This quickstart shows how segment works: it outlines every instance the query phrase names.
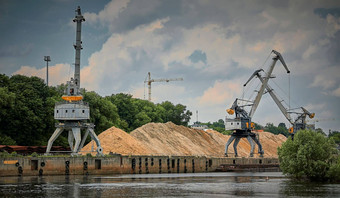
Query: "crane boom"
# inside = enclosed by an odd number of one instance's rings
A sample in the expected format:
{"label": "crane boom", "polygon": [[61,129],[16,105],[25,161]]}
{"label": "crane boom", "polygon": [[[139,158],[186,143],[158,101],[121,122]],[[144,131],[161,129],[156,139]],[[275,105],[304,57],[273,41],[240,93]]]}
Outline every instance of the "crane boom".
{"label": "crane boom", "polygon": [[[292,135],[292,138],[297,131],[301,129],[305,129],[306,127],[306,116],[309,116],[309,118],[314,118],[315,114],[310,112],[303,107],[298,108],[303,112],[288,112],[287,108],[284,107],[284,106],[275,94],[272,88],[267,84],[265,88],[266,88],[266,91],[270,94],[274,101],[277,105],[286,118],[290,123],[293,127],[290,128],[289,131]],[[244,85],[245,87],[250,81],[250,80],[256,76],[257,76],[262,83],[263,85],[264,81],[264,80],[260,74],[261,71],[263,71],[261,68],[260,70],[256,70]],[[300,115],[294,120],[292,119],[290,115],[292,113],[294,113]]]}
{"label": "crane boom", "polygon": [[178,81],[183,81],[183,78],[178,78],[164,79],[166,78],[160,79],[151,79],[151,74],[152,73],[148,72],[148,80],[146,80],[143,82],[148,84],[148,100],[151,101],[151,83],[154,82],[163,82]]}
{"label": "crane boom", "polygon": [[249,117],[253,117],[254,114],[257,108],[268,83],[269,78],[270,78],[277,60],[281,60],[280,61],[287,71],[287,73],[290,73],[287,66],[284,61],[283,58],[280,53],[274,50],[272,50],[272,54],[273,53],[277,56],[273,57],[273,61],[267,72],[266,76],[265,76],[260,89],[255,99],[252,107],[249,114]]}
{"label": "crane boom", "polygon": [[[177,81],[181,81],[184,79],[182,78],[174,78],[170,79],[153,79],[149,82],[151,83],[152,82],[162,82]],[[145,82],[147,82],[146,80]]]}
{"label": "crane boom", "polygon": [[[290,115],[287,110],[283,105],[276,95],[275,94],[272,88],[267,84],[266,89],[267,91],[270,95],[279,108],[280,110],[289,122],[293,125],[294,123],[290,116]],[[262,83],[264,80],[260,74],[258,72],[257,76],[260,80]]]}

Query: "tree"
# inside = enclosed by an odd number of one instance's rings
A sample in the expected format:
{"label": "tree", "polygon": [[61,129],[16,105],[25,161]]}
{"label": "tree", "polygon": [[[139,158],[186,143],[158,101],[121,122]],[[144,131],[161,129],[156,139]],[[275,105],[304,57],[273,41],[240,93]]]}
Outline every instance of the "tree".
{"label": "tree", "polygon": [[328,137],[333,139],[336,144],[340,144],[340,132],[338,131],[333,131],[329,133]]}
{"label": "tree", "polygon": [[277,128],[273,123],[267,123],[265,127],[264,126],[264,130],[265,130],[274,134],[279,135],[277,134],[282,134],[286,136],[286,138],[289,134],[288,129],[287,129],[285,124],[284,123],[280,123]]}
{"label": "tree", "polygon": [[119,118],[118,111],[117,107],[113,104],[107,99],[102,97],[96,93],[94,92],[86,92],[84,96],[84,101],[88,102],[90,107],[90,121],[95,124],[95,130],[98,134],[113,126],[118,126],[119,122]]}
{"label": "tree", "polygon": [[201,123],[202,125],[206,125],[207,127],[219,132],[223,134],[227,134],[229,135],[230,133],[226,131],[225,132],[225,127],[223,119],[219,119],[217,122],[209,123],[211,122],[205,123]]}
{"label": "tree", "polygon": [[[43,80],[37,77],[29,77],[20,75],[16,75],[9,77],[0,73],[0,144],[14,144],[34,146],[35,145],[46,145],[49,139],[55,130],[55,125],[58,121],[54,120],[54,111],[55,103],[62,100],[62,96],[67,85],[63,84],[55,87],[47,87]],[[90,122],[95,123],[95,130],[98,134],[110,127],[115,126],[120,128],[128,132],[149,122],[158,122],[162,123],[171,121],[179,125],[187,125],[192,114],[190,111],[186,110],[186,106],[179,104],[175,105],[167,101],[161,104],[157,104],[144,100],[133,98],[131,95],[122,93],[109,96],[103,97],[94,92],[87,92],[81,88],[81,92],[84,97],[84,101],[88,102],[90,107]],[[62,133],[56,141],[55,145],[68,145],[67,137],[67,133]]]}
{"label": "tree", "polygon": [[294,141],[289,138],[278,149],[279,160],[280,162],[280,167],[284,174],[290,175],[294,177],[299,178],[306,177],[311,180],[324,180],[333,176],[328,173],[328,171],[332,164],[332,161],[334,161],[334,156],[337,152],[333,141],[319,133],[309,130],[299,130],[294,137]]}
{"label": "tree", "polygon": [[287,129],[286,124],[284,123],[279,123],[278,127],[281,128],[279,127],[286,129]]}
{"label": "tree", "polygon": [[[0,130],[2,134],[10,137],[21,145],[43,145],[47,143],[48,138],[46,137],[46,133],[48,134],[52,128],[47,123],[54,123],[53,118],[49,115],[53,115],[53,109],[54,105],[48,103],[49,89],[45,84],[43,80],[37,77],[28,77],[19,75],[15,75],[8,79],[1,75],[1,87],[6,87],[5,90],[2,90],[2,94],[7,94],[7,98],[9,97],[12,104],[7,104],[7,116],[0,119],[6,124],[1,124]],[[2,105],[1,111],[5,109]]]}
{"label": "tree", "polygon": [[315,128],[315,131],[325,136],[326,136],[326,135],[321,128],[317,128],[316,130]]}
{"label": "tree", "polygon": [[11,138],[11,137],[4,135],[0,134],[0,145],[16,145],[16,141]]}
{"label": "tree", "polygon": [[133,101],[132,95],[120,93],[118,94],[112,94],[111,96],[107,96],[106,99],[108,100],[117,107],[119,116],[120,118],[120,126],[123,130],[128,131],[128,132],[132,130],[132,126],[134,121],[134,117],[138,112],[138,111]]}
{"label": "tree", "polygon": [[164,114],[162,118],[164,121],[165,122],[171,121],[172,122],[175,124],[180,125],[188,126],[189,121],[192,114],[193,113],[188,110],[186,110],[186,106],[185,106],[181,104],[174,105],[170,102],[169,101],[165,101],[158,105],[164,108],[165,110]]}
{"label": "tree", "polygon": [[265,128],[263,126],[257,123],[253,123],[255,124],[255,130],[263,130]]}

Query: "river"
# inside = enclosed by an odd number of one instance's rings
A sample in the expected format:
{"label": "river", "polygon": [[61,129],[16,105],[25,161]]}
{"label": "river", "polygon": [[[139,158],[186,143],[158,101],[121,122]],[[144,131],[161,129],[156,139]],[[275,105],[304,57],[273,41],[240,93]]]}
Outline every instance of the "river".
{"label": "river", "polygon": [[28,176],[20,177],[0,177],[0,197],[86,197],[186,197],[284,197],[340,197],[340,184],[297,182],[285,177],[279,172],[264,172],[256,173],[248,172],[240,173],[231,172],[227,173],[206,173],[184,174],[158,174],[124,175],[98,176],[93,175],[85,176],[52,176],[32,177]]}

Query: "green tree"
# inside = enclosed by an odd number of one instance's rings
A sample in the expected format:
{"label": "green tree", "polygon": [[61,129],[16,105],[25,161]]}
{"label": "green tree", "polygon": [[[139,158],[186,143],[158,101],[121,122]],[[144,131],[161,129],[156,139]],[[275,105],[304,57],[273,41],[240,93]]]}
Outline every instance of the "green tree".
{"label": "green tree", "polygon": [[264,130],[272,133],[277,135],[280,134],[285,135],[287,138],[289,135],[288,129],[287,129],[285,124],[283,123],[279,123],[278,127],[274,126],[274,124],[272,123],[267,123],[265,127],[264,126]]}
{"label": "green tree", "polygon": [[4,135],[0,134],[0,145],[16,145],[16,141],[11,138],[11,137]]}
{"label": "green tree", "polygon": [[49,89],[45,84],[43,80],[37,77],[29,77],[18,75],[14,75],[8,80],[2,76],[0,81],[3,83],[0,87],[6,87],[8,91],[5,91],[14,103],[9,107],[6,117],[1,119],[5,124],[1,126],[1,133],[10,137],[21,145],[44,145],[47,141],[46,133],[51,129],[47,123],[51,123],[50,119],[53,114],[54,103],[52,107],[48,102]]}
{"label": "green tree", "polygon": [[[54,112],[55,102],[62,101],[61,97],[64,93],[66,85],[62,84],[56,87],[46,86],[43,80],[37,77],[29,77],[20,75],[16,75],[9,77],[0,73],[0,144],[39,145],[46,145],[49,138],[55,130],[55,125],[58,121],[54,120]],[[96,125],[95,130],[98,134],[110,127],[115,126],[129,132],[149,122],[165,122],[170,121],[180,125],[187,125],[192,114],[190,111],[186,110],[186,106],[179,104],[175,105],[168,101],[161,104],[157,104],[144,100],[132,98],[131,95],[122,93],[109,96],[103,97],[94,92],[87,92],[81,88],[81,92],[84,97],[84,101],[88,102],[90,106],[90,121]],[[62,133],[56,141],[54,145],[68,145],[67,138],[67,133]]]}
{"label": "green tree", "polygon": [[263,126],[257,123],[253,123],[255,124],[255,130],[263,130],[265,128]]}
{"label": "green tree", "polygon": [[134,116],[138,113],[138,111],[133,101],[132,95],[120,93],[118,94],[112,94],[111,96],[107,96],[106,99],[108,99],[113,104],[117,107],[119,116],[120,118],[120,126],[123,130],[127,131],[131,131],[134,120]]}
{"label": "green tree", "polygon": [[223,134],[227,134],[229,135],[230,133],[225,131],[225,127],[223,119],[219,119],[217,122],[209,123],[211,122],[205,123],[200,123],[202,124],[207,126],[207,127],[217,131]]}
{"label": "green tree", "polygon": [[290,175],[294,177],[299,178],[306,177],[311,180],[326,180],[329,176],[328,171],[334,159],[334,156],[337,152],[333,141],[319,133],[313,131],[307,130],[300,130],[294,137],[294,141],[289,138],[278,149],[279,160],[280,162],[280,167],[284,174]]}
{"label": "green tree", "polygon": [[329,133],[328,137],[333,139],[336,144],[340,144],[340,132],[338,131],[333,131]]}
{"label": "green tree", "polygon": [[188,126],[192,112],[188,110],[186,110],[186,106],[179,104],[175,105],[168,101],[166,101],[159,104],[159,105],[165,109],[165,113],[162,117],[162,121],[163,119],[165,123],[166,122],[170,121],[174,123],[174,124]]}
{"label": "green tree", "polygon": [[90,107],[90,121],[95,124],[95,130],[97,134],[99,134],[109,128],[113,126],[118,126],[120,121],[119,118],[118,111],[117,107],[113,104],[106,98],[101,97],[101,96],[94,92],[86,92],[84,96],[84,101],[88,102]]}

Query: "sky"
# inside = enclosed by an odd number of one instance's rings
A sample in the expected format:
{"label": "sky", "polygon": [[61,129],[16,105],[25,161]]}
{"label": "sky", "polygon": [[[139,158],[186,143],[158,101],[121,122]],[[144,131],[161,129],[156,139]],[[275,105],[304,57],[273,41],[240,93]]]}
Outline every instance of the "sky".
{"label": "sky", "polygon": [[[181,103],[193,112],[191,123],[196,121],[196,111],[198,111],[198,120],[202,122],[213,122],[226,117],[226,109],[230,108],[236,97],[253,101],[259,88],[259,79],[253,79],[245,88],[243,85],[256,69],[267,70],[272,61],[272,49],[281,53],[291,73],[287,74],[281,63],[277,61],[269,84],[288,109],[303,107],[317,115],[310,122],[327,132],[331,130],[340,130],[340,9],[340,1],[320,0],[294,0],[290,1],[256,0],[251,1],[207,0],[107,0],[100,1],[32,0],[0,0],[0,72],[10,76],[17,74],[40,77],[46,80],[46,64],[42,58],[48,54],[51,58],[49,65],[49,84],[54,86],[66,82],[74,73],[74,61],[75,25],[72,21],[76,7],[80,5],[85,21],[82,25],[81,78],[81,87],[98,93],[102,96],[120,93],[132,94],[135,98],[147,99],[147,86],[144,82],[149,71],[152,79],[175,78],[183,78],[183,81],[160,82],[152,82],[152,101],[158,103],[169,101],[175,104]],[[273,123],[277,125],[282,122],[289,124],[269,94],[264,94],[252,120],[260,124]]]}

